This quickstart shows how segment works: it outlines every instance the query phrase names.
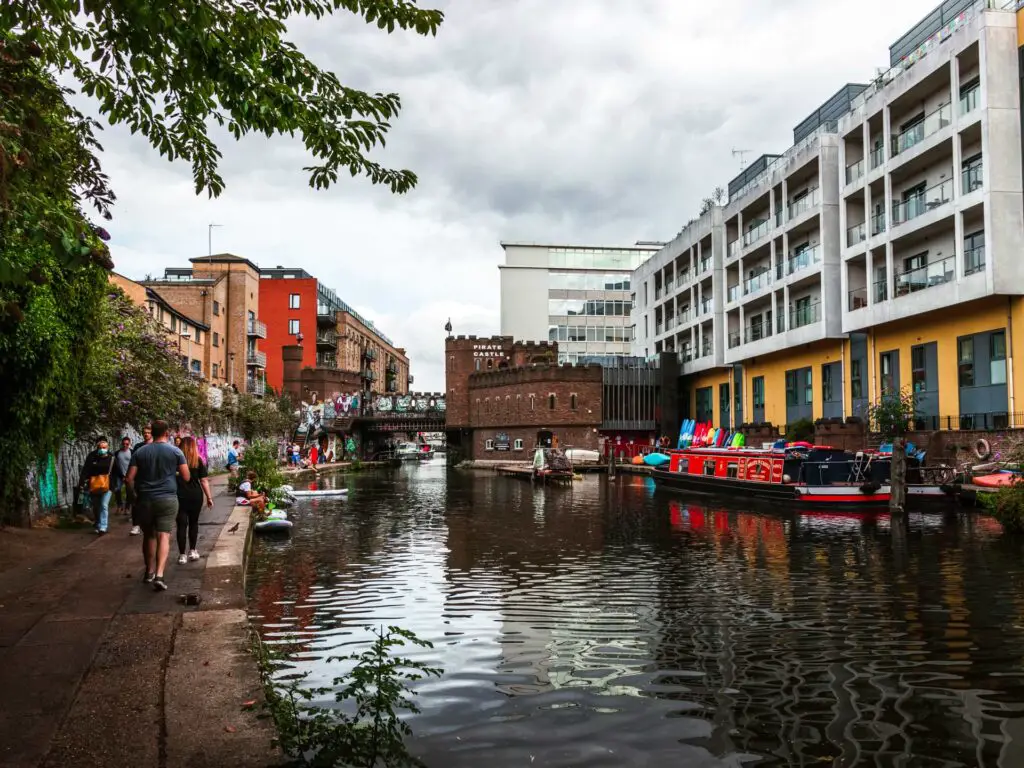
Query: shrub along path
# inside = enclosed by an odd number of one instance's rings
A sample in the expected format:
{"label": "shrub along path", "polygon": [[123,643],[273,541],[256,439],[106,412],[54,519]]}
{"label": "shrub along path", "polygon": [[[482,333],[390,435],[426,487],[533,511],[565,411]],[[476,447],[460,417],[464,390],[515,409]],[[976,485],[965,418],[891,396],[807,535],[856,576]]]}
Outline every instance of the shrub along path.
{"label": "shrub along path", "polygon": [[[279,766],[280,754],[272,748],[273,725],[257,716],[262,697],[256,665],[247,650],[243,566],[248,514],[243,507],[236,512],[223,477],[212,479],[215,507],[202,513],[199,546],[201,561],[178,566],[174,543],[166,575],[169,591],[158,594],[142,582],[141,537],[130,537],[128,520],[112,516],[111,533],[101,538],[87,531],[41,532],[41,557],[22,557],[18,564],[0,572],[0,764],[3,768],[156,766]],[[184,605],[179,596],[193,593],[202,597],[199,606]],[[82,537],[74,546],[53,536]]]}

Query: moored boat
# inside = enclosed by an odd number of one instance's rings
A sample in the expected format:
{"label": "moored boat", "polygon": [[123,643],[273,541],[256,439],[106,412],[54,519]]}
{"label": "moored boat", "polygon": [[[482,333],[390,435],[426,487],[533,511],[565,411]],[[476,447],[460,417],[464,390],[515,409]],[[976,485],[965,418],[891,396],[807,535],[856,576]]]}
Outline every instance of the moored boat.
{"label": "moored boat", "polygon": [[294,490],[288,491],[288,495],[294,498],[314,498],[337,497],[347,496],[348,492],[347,488],[339,489],[302,490]]}

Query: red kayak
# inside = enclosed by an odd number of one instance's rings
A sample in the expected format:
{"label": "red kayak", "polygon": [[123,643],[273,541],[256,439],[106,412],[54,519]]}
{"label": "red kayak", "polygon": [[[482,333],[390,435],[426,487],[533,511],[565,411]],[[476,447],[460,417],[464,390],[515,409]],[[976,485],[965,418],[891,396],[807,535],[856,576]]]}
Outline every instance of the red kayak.
{"label": "red kayak", "polygon": [[997,473],[973,478],[973,483],[979,486],[986,487],[1007,487],[1012,485],[1018,481],[1021,476],[1015,473]]}

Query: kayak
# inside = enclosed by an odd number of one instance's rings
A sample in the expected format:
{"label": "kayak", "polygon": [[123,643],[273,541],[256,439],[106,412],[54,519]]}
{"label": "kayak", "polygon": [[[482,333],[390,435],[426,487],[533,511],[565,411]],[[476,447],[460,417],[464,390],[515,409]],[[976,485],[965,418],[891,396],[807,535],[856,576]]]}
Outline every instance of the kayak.
{"label": "kayak", "polygon": [[288,531],[293,527],[293,523],[287,519],[279,518],[272,518],[254,523],[254,532],[259,533],[265,533],[283,531]]}
{"label": "kayak", "polygon": [[346,496],[348,492],[347,488],[341,489],[305,490],[294,490],[288,491],[288,495],[295,498],[311,498],[334,497],[341,497]]}
{"label": "kayak", "polygon": [[661,466],[670,461],[670,457],[664,454],[658,453],[650,453],[643,457],[643,463],[649,466]]}
{"label": "kayak", "polygon": [[1013,473],[998,473],[973,478],[973,483],[983,487],[1008,487],[1020,481],[1021,476]]}

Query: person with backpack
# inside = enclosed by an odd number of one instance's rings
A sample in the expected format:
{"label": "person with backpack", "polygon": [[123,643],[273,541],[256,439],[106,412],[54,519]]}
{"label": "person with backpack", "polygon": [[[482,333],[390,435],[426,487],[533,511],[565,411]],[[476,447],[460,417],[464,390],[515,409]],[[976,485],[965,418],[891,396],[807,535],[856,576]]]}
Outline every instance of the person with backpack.
{"label": "person with backpack", "polygon": [[[205,498],[207,508],[212,508],[213,501],[208,478],[208,469],[199,454],[195,438],[190,436],[182,437],[180,448],[185,457],[190,476],[186,482],[179,474],[177,481],[178,512],[176,521],[177,531],[177,542],[179,551],[178,564],[199,560],[197,548],[199,519]],[[188,551],[186,556],[186,543],[188,543]]]}
{"label": "person with backpack", "polygon": [[90,508],[94,518],[94,530],[99,535],[105,535],[108,529],[109,517],[109,503],[112,495],[114,480],[115,458],[110,452],[107,437],[100,437],[97,441],[95,449],[88,454],[83,464],[79,480],[79,488],[88,495]]}

